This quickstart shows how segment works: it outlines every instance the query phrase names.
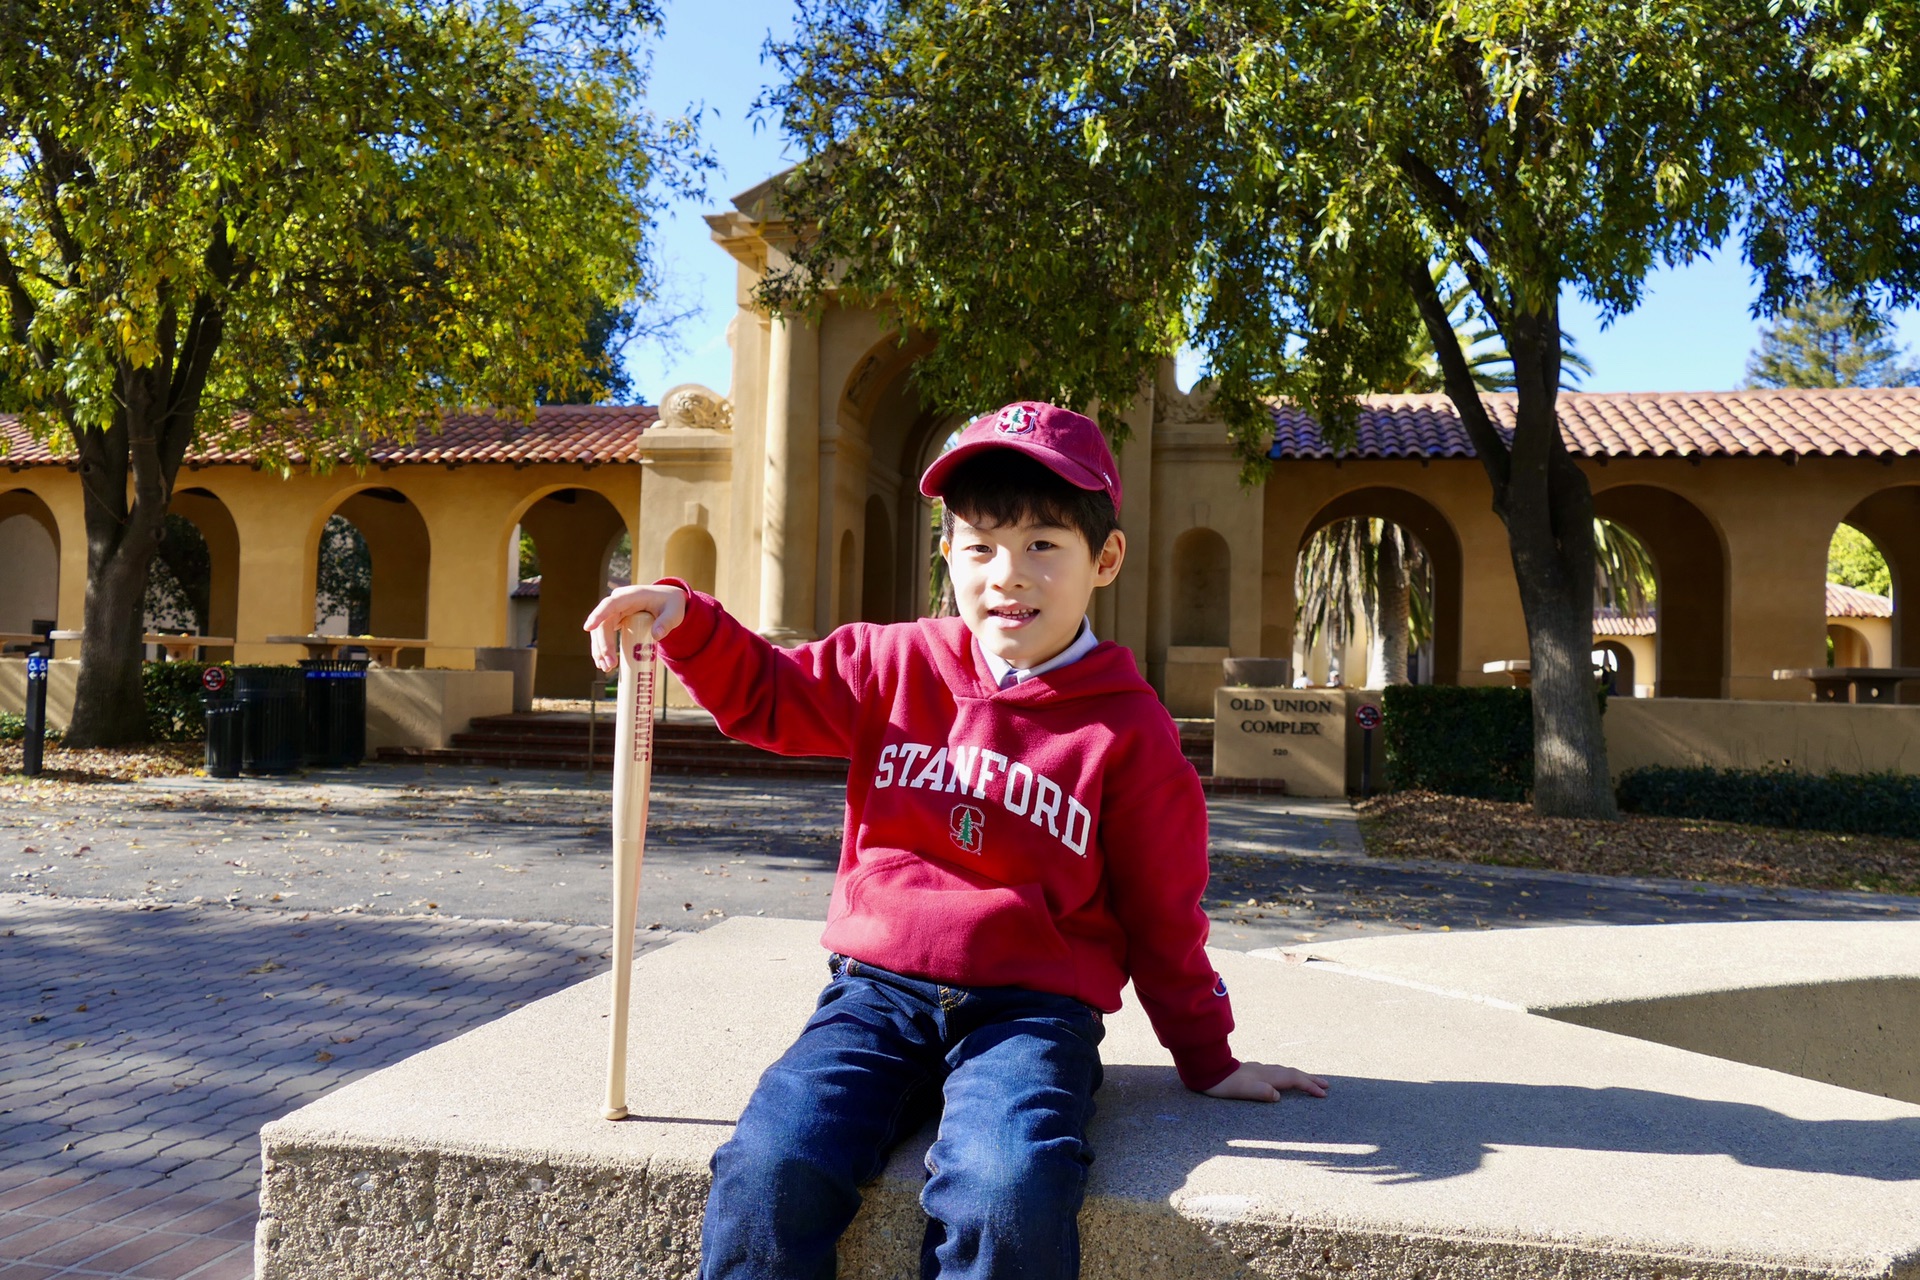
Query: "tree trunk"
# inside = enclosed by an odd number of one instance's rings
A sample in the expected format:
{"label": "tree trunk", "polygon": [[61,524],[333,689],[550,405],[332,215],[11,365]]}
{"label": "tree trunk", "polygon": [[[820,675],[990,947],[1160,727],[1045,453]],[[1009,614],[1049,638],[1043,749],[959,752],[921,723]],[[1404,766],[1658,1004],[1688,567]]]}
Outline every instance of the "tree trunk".
{"label": "tree trunk", "polygon": [[1480,294],[1500,328],[1514,362],[1517,422],[1510,443],[1494,428],[1425,264],[1413,263],[1402,268],[1441,363],[1447,389],[1493,486],[1493,508],[1505,523],[1529,641],[1534,731],[1534,809],[1545,817],[1616,818],[1597,692],[1591,668],[1594,567],[1592,494],[1586,478],[1566,448],[1556,417],[1561,355],[1557,303],[1550,301],[1541,311],[1504,311],[1498,298]]}
{"label": "tree trunk", "polygon": [[1407,568],[1400,541],[1401,531],[1383,520],[1376,553],[1374,646],[1370,658],[1367,688],[1378,688],[1407,683],[1407,662],[1409,642],[1409,586]]}
{"label": "tree trunk", "polygon": [[151,566],[157,553],[176,475],[192,433],[207,364],[219,333],[218,316],[210,307],[197,307],[186,357],[176,369],[170,350],[151,366],[121,369],[119,405],[108,428],[75,429],[88,549],[88,577],[80,667],[67,743],[76,747],[110,747],[142,742],[148,737],[142,678],[145,595]]}

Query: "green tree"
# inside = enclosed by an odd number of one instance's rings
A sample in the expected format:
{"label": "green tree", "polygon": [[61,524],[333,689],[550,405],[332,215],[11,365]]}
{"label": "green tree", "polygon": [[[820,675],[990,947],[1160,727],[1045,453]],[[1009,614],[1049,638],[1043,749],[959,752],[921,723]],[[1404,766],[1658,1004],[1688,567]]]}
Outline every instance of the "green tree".
{"label": "green tree", "polygon": [[[1562,292],[1572,288],[1612,317],[1633,309],[1655,264],[1687,262],[1738,234],[1771,309],[1821,282],[1859,299],[1878,287],[1899,303],[1920,287],[1919,194],[1910,169],[1920,16],[1912,0],[1868,8],[1823,0],[1617,5],[1600,0],[1319,3],[1315,0],[1039,0],[1015,6],[976,0],[805,0],[795,39],[772,49],[785,77],[769,98],[809,156],[779,193],[799,244],[762,293],[777,308],[809,306],[829,287],[893,309],[902,329],[938,339],[918,368],[922,396],[948,408],[1020,393],[1102,407],[1113,430],[1159,356],[1185,342],[1205,352],[1222,413],[1254,479],[1266,466],[1275,396],[1308,406],[1333,444],[1351,440],[1357,398],[1402,364],[1413,330],[1425,327],[1506,527],[1534,665],[1535,805],[1547,814],[1612,815],[1614,807],[1589,664],[1593,568],[1592,492],[1557,428]],[[1432,264],[1457,272],[1514,362],[1515,430],[1498,431],[1453,332]]]}
{"label": "green tree", "polygon": [[0,0],[0,300],[0,383],[31,411],[31,429],[75,450],[83,487],[88,573],[80,678],[68,741],[91,746],[137,740],[146,733],[139,665],[140,606],[180,462],[199,432],[257,449],[272,466],[362,461],[370,441],[409,434],[447,403],[529,407],[541,387],[564,394],[591,383],[582,345],[594,298],[617,308],[648,294],[655,280],[644,239],[662,178],[697,184],[703,165],[685,121],[655,121],[643,103],[646,40],[657,27],[656,0],[503,0],[476,6],[419,0]]}
{"label": "green tree", "polygon": [[1830,290],[1818,290],[1807,298],[1788,304],[1777,319],[1763,329],[1758,347],[1749,356],[1746,371],[1749,387],[1819,388],[1904,386],[1912,383],[1920,370],[1906,360],[1906,349],[1892,341],[1893,326],[1883,313],[1869,308],[1855,309]]}
{"label": "green tree", "polygon": [[320,629],[323,618],[344,617],[346,633],[357,636],[369,634],[372,584],[371,554],[363,535],[350,520],[337,514],[329,517],[323,528],[318,550],[316,579],[315,628]]}
{"label": "green tree", "polygon": [[1876,544],[1866,535],[1854,527],[1843,523],[1837,526],[1829,547],[1827,580],[1884,596],[1891,596],[1891,574],[1889,566]]}
{"label": "green tree", "polygon": [[206,635],[211,597],[211,553],[198,527],[186,518],[170,512],[165,518],[147,584],[144,607],[145,625]]}

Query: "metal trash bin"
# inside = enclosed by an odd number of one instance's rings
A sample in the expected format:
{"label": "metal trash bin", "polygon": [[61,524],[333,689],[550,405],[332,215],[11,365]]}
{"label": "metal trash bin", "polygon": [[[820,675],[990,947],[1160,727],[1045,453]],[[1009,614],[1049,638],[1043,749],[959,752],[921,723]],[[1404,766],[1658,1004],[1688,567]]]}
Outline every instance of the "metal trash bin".
{"label": "metal trash bin", "polygon": [[308,764],[322,767],[358,766],[366,757],[367,659],[311,659],[300,662],[304,680],[305,752]]}
{"label": "metal trash bin", "polygon": [[236,700],[243,708],[244,727],[241,767],[245,772],[275,774],[295,772],[301,765],[306,731],[304,699],[305,673],[295,666],[236,666],[232,671]]}
{"label": "metal trash bin", "polygon": [[243,705],[231,698],[215,699],[208,698],[205,705],[206,727],[206,772],[210,777],[233,778],[239,776],[243,757],[245,721]]}

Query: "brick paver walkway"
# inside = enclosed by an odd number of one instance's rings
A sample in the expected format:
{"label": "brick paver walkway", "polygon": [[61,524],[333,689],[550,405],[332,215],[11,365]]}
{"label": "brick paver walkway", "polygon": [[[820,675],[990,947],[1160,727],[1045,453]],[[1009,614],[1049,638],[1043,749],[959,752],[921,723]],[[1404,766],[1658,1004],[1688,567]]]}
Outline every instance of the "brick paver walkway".
{"label": "brick paver walkway", "polygon": [[109,1276],[162,1280],[240,1280],[251,1275],[261,1124],[341,1084],[602,970],[609,935],[605,927],[258,911],[0,895],[0,1280]]}

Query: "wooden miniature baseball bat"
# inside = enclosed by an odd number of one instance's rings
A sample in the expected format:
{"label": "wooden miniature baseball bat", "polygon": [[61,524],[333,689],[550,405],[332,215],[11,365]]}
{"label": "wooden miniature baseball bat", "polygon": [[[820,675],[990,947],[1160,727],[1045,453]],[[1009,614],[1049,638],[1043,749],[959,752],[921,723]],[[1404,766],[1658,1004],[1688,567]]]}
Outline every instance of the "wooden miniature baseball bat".
{"label": "wooden miniature baseball bat", "polygon": [[659,681],[656,645],[652,637],[653,614],[639,612],[622,625],[617,636],[619,657],[618,703],[612,776],[613,876],[613,982],[610,1047],[604,1118],[615,1121],[626,1117],[626,1074],[629,1006],[639,888],[645,844],[654,740],[654,710]]}

